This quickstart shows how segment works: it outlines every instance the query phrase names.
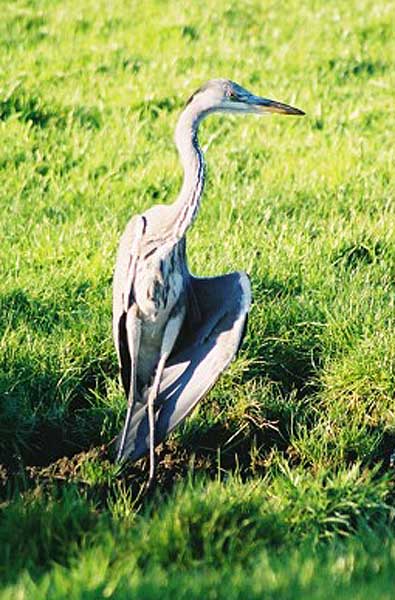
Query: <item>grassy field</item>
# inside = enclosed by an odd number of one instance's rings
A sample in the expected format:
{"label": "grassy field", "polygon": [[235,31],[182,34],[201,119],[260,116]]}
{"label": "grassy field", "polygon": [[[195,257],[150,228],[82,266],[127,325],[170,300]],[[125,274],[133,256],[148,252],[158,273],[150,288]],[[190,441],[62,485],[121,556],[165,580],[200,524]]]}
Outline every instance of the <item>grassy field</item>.
{"label": "grassy field", "polygon": [[[2,218],[0,253],[0,599],[182,598],[393,599],[395,582],[395,339],[394,332],[395,252],[394,135],[395,39],[393,33],[394,1],[379,0],[246,1],[220,0],[213,2],[69,0],[0,1],[0,207]],[[197,87],[211,77],[230,77],[254,92],[298,106],[308,113],[303,119],[214,116],[203,125],[200,137],[208,163],[208,180],[201,213],[188,240],[189,266],[200,276],[245,268],[251,276],[254,300],[242,353],[196,411],[159,450],[158,484],[153,498],[140,491],[148,473],[145,459],[120,471],[111,461],[111,442],[122,424],[125,408],[111,336],[111,279],[118,239],[129,217],[156,203],[174,200],[183,177],[172,141],[174,126],[184,102]]]}

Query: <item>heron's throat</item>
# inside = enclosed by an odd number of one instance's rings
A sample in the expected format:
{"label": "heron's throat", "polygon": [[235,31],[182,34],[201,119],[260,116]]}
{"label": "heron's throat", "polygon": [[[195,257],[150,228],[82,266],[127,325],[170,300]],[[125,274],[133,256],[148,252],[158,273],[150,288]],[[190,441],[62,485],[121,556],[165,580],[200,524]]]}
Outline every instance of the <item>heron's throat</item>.
{"label": "heron's throat", "polygon": [[178,198],[173,205],[174,215],[174,219],[172,224],[174,235],[177,240],[181,239],[194,221],[197,215],[204,186],[205,174],[205,168],[203,154],[198,142],[197,136],[199,124],[203,115],[193,110],[191,106],[187,106],[181,115],[176,128],[175,140],[184,171],[184,178],[182,188]]}

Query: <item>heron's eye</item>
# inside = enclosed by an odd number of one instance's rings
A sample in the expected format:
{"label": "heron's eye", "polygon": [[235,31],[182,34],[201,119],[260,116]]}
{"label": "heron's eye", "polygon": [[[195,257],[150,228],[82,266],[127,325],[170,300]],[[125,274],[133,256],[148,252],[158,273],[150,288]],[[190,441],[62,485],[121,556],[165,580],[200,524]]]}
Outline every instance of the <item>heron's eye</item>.
{"label": "heron's eye", "polygon": [[230,90],[228,93],[228,99],[231,101],[238,101],[238,97],[236,93]]}

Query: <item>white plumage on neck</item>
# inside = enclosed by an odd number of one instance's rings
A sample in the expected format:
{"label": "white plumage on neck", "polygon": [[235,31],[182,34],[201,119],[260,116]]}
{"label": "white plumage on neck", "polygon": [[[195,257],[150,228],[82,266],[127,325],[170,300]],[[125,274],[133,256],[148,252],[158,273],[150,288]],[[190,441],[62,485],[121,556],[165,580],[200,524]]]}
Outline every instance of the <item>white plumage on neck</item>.
{"label": "white plumage on neck", "polygon": [[203,154],[198,142],[197,136],[199,124],[202,119],[207,114],[197,103],[193,102],[187,105],[180,117],[176,127],[175,140],[177,148],[184,171],[184,178],[181,190],[178,198],[173,205],[174,212],[175,212],[173,224],[174,237],[178,240],[182,238],[195,219],[200,205],[200,200],[203,192],[205,176],[205,167]]}

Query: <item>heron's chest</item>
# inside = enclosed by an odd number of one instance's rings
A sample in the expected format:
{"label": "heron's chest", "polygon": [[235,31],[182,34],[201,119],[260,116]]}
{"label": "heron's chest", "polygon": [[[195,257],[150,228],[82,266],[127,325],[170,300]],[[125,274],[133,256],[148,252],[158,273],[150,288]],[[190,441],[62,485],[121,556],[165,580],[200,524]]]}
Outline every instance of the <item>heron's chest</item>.
{"label": "heron's chest", "polygon": [[137,266],[134,284],[134,295],[143,321],[155,322],[159,329],[165,325],[174,306],[178,300],[184,289],[183,266],[178,247],[176,246],[165,254],[156,252],[147,259],[139,260]]}

